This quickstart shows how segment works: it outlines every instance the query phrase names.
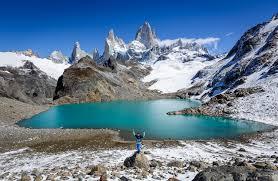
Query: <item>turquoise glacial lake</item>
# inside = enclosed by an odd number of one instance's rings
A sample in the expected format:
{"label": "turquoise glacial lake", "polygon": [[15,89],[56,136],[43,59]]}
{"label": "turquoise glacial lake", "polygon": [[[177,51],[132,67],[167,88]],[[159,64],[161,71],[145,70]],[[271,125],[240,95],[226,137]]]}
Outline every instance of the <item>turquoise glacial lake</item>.
{"label": "turquoise glacial lake", "polygon": [[36,115],[29,119],[23,120],[17,123],[21,126],[29,128],[85,128],[107,128],[119,130],[122,134],[126,135],[131,134],[132,129],[146,132],[146,137],[150,139],[201,139],[224,138],[232,138],[247,133],[253,133],[259,131],[263,131],[271,128],[269,125],[245,120],[236,120],[218,117],[183,115],[166,115],[167,112],[191,107],[200,106],[199,102],[190,100],[170,99],[162,99],[158,100],[136,101],[119,101],[95,103],[75,104],[63,105],[51,107],[48,111]]}

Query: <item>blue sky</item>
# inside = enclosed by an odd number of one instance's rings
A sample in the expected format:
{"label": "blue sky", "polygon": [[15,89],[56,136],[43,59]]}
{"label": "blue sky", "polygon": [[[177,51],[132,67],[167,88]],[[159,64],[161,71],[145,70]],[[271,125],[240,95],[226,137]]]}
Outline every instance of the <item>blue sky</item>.
{"label": "blue sky", "polygon": [[154,0],[127,1],[121,0],[110,1],[68,0],[28,0],[20,1],[10,0],[1,2],[0,11],[0,51],[32,49],[37,52],[42,56],[46,56],[52,51],[57,49],[62,51],[65,55],[70,55],[74,41],[79,41],[83,49],[90,52],[95,48],[99,48],[102,52],[104,45],[104,40],[108,33],[109,29],[113,28],[116,35],[122,38],[126,42],[133,40],[138,27],[146,20],[155,28],[157,35],[160,39],[172,39],[181,37],[190,38],[196,38],[217,37],[221,39],[218,46],[218,52],[228,51],[246,30],[251,27],[270,18],[273,14],[278,12],[278,0],[272,0],[182,0],[166,0],[162,1]]}

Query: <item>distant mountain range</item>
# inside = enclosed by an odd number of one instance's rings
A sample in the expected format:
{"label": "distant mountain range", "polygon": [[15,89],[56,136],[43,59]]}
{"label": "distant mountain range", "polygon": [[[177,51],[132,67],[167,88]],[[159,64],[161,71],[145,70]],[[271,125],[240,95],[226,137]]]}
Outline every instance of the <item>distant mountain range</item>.
{"label": "distant mountain range", "polygon": [[[137,89],[139,92],[146,87],[151,90],[157,90],[161,93],[176,93],[185,97],[193,97],[207,100],[216,95],[242,87],[249,87],[276,79],[278,68],[278,17],[276,14],[268,21],[259,24],[245,32],[232,49],[226,55],[212,55],[205,46],[206,43],[215,43],[220,39],[214,38],[210,38],[206,40],[198,39],[187,39],[183,38],[171,40],[160,40],[156,35],[153,29],[147,21],[138,30],[135,35],[135,39],[128,43],[126,43],[120,38],[116,36],[113,30],[109,31],[107,38],[105,40],[105,48],[102,54],[96,49],[89,53],[81,49],[80,45],[77,41],[74,45],[71,57],[64,56],[61,51],[55,51],[47,58],[40,58],[32,50],[12,52],[0,52],[0,62],[1,66],[23,67],[27,60],[33,63],[36,67],[57,80],[63,73],[65,69],[75,68],[74,72],[79,72],[75,75],[83,75],[82,70],[87,67],[94,70],[110,84],[115,90],[119,91],[120,89],[115,89],[114,85],[125,85],[125,91],[128,91],[129,81],[122,77],[121,71],[125,71],[125,76],[129,77],[131,73],[129,69],[136,69],[137,74],[136,81],[138,85],[140,81],[143,88]],[[90,82],[91,86],[89,89],[96,91],[103,88],[99,87],[97,88]],[[79,65],[75,65],[83,57],[87,57],[85,62]],[[112,97],[118,97],[112,89],[108,91]],[[60,90],[60,95],[66,95],[66,91]],[[66,77],[72,77],[68,69]],[[98,81],[102,79],[99,77],[93,78]],[[86,95],[85,88],[81,94]],[[87,63],[90,59],[94,64]],[[110,67],[107,71],[105,67]],[[143,76],[139,76],[141,71]],[[133,80],[136,77],[131,76]],[[73,92],[68,89],[67,92]],[[121,83],[117,82],[122,79]]]}

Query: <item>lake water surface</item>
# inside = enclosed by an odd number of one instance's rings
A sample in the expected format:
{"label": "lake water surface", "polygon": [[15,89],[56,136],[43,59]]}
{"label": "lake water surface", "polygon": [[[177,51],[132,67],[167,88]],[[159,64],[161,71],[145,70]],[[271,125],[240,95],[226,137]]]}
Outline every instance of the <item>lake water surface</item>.
{"label": "lake water surface", "polygon": [[21,126],[31,128],[108,128],[121,130],[123,133],[127,133],[134,129],[137,131],[145,131],[147,138],[156,139],[200,139],[223,138],[229,138],[238,136],[245,133],[251,133],[272,128],[268,125],[256,122],[230,119],[219,117],[180,115],[167,115],[166,113],[170,111],[180,110],[180,109],[198,106],[200,103],[196,101],[175,99],[161,99],[159,100],[135,101],[119,101],[95,103],[75,104],[63,105],[51,107],[48,111],[36,115],[29,119],[23,120],[17,123]]}

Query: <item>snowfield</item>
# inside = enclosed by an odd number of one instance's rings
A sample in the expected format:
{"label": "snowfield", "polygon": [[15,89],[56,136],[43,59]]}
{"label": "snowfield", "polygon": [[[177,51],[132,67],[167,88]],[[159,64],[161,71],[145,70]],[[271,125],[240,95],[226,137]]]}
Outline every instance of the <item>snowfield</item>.
{"label": "snowfield", "polygon": [[232,115],[232,117],[241,119],[245,119],[252,120],[278,126],[278,75],[272,75],[270,78],[260,79],[258,75],[262,72],[257,72],[259,73],[254,74],[249,77],[249,81],[248,82],[238,87],[242,88],[249,87],[260,86],[264,88],[265,92],[253,94],[245,97],[241,98],[235,102],[235,111],[236,113]]}
{"label": "snowfield", "polygon": [[149,87],[149,89],[154,90],[156,89],[161,91],[164,93],[172,93],[184,88],[188,88],[190,87],[192,83],[192,79],[196,74],[197,72],[207,66],[209,66],[213,64],[219,60],[220,59],[216,59],[211,61],[205,61],[200,58],[192,61],[185,62],[183,63],[180,59],[180,57],[171,57],[171,59],[168,59],[163,61],[159,61],[153,64],[149,64],[152,68],[153,69],[150,74],[143,78],[142,82],[149,82],[155,80],[157,80],[154,84]]}
{"label": "snowfield", "polygon": [[48,75],[52,77],[57,80],[63,73],[65,69],[69,67],[71,65],[67,63],[63,63],[61,64],[55,63],[51,60],[44,58],[40,58],[33,56],[32,57],[26,56],[25,55],[13,52],[0,52],[0,66],[7,66],[18,67],[23,66],[23,65],[25,61],[26,60],[30,61],[41,70],[45,72]]}

